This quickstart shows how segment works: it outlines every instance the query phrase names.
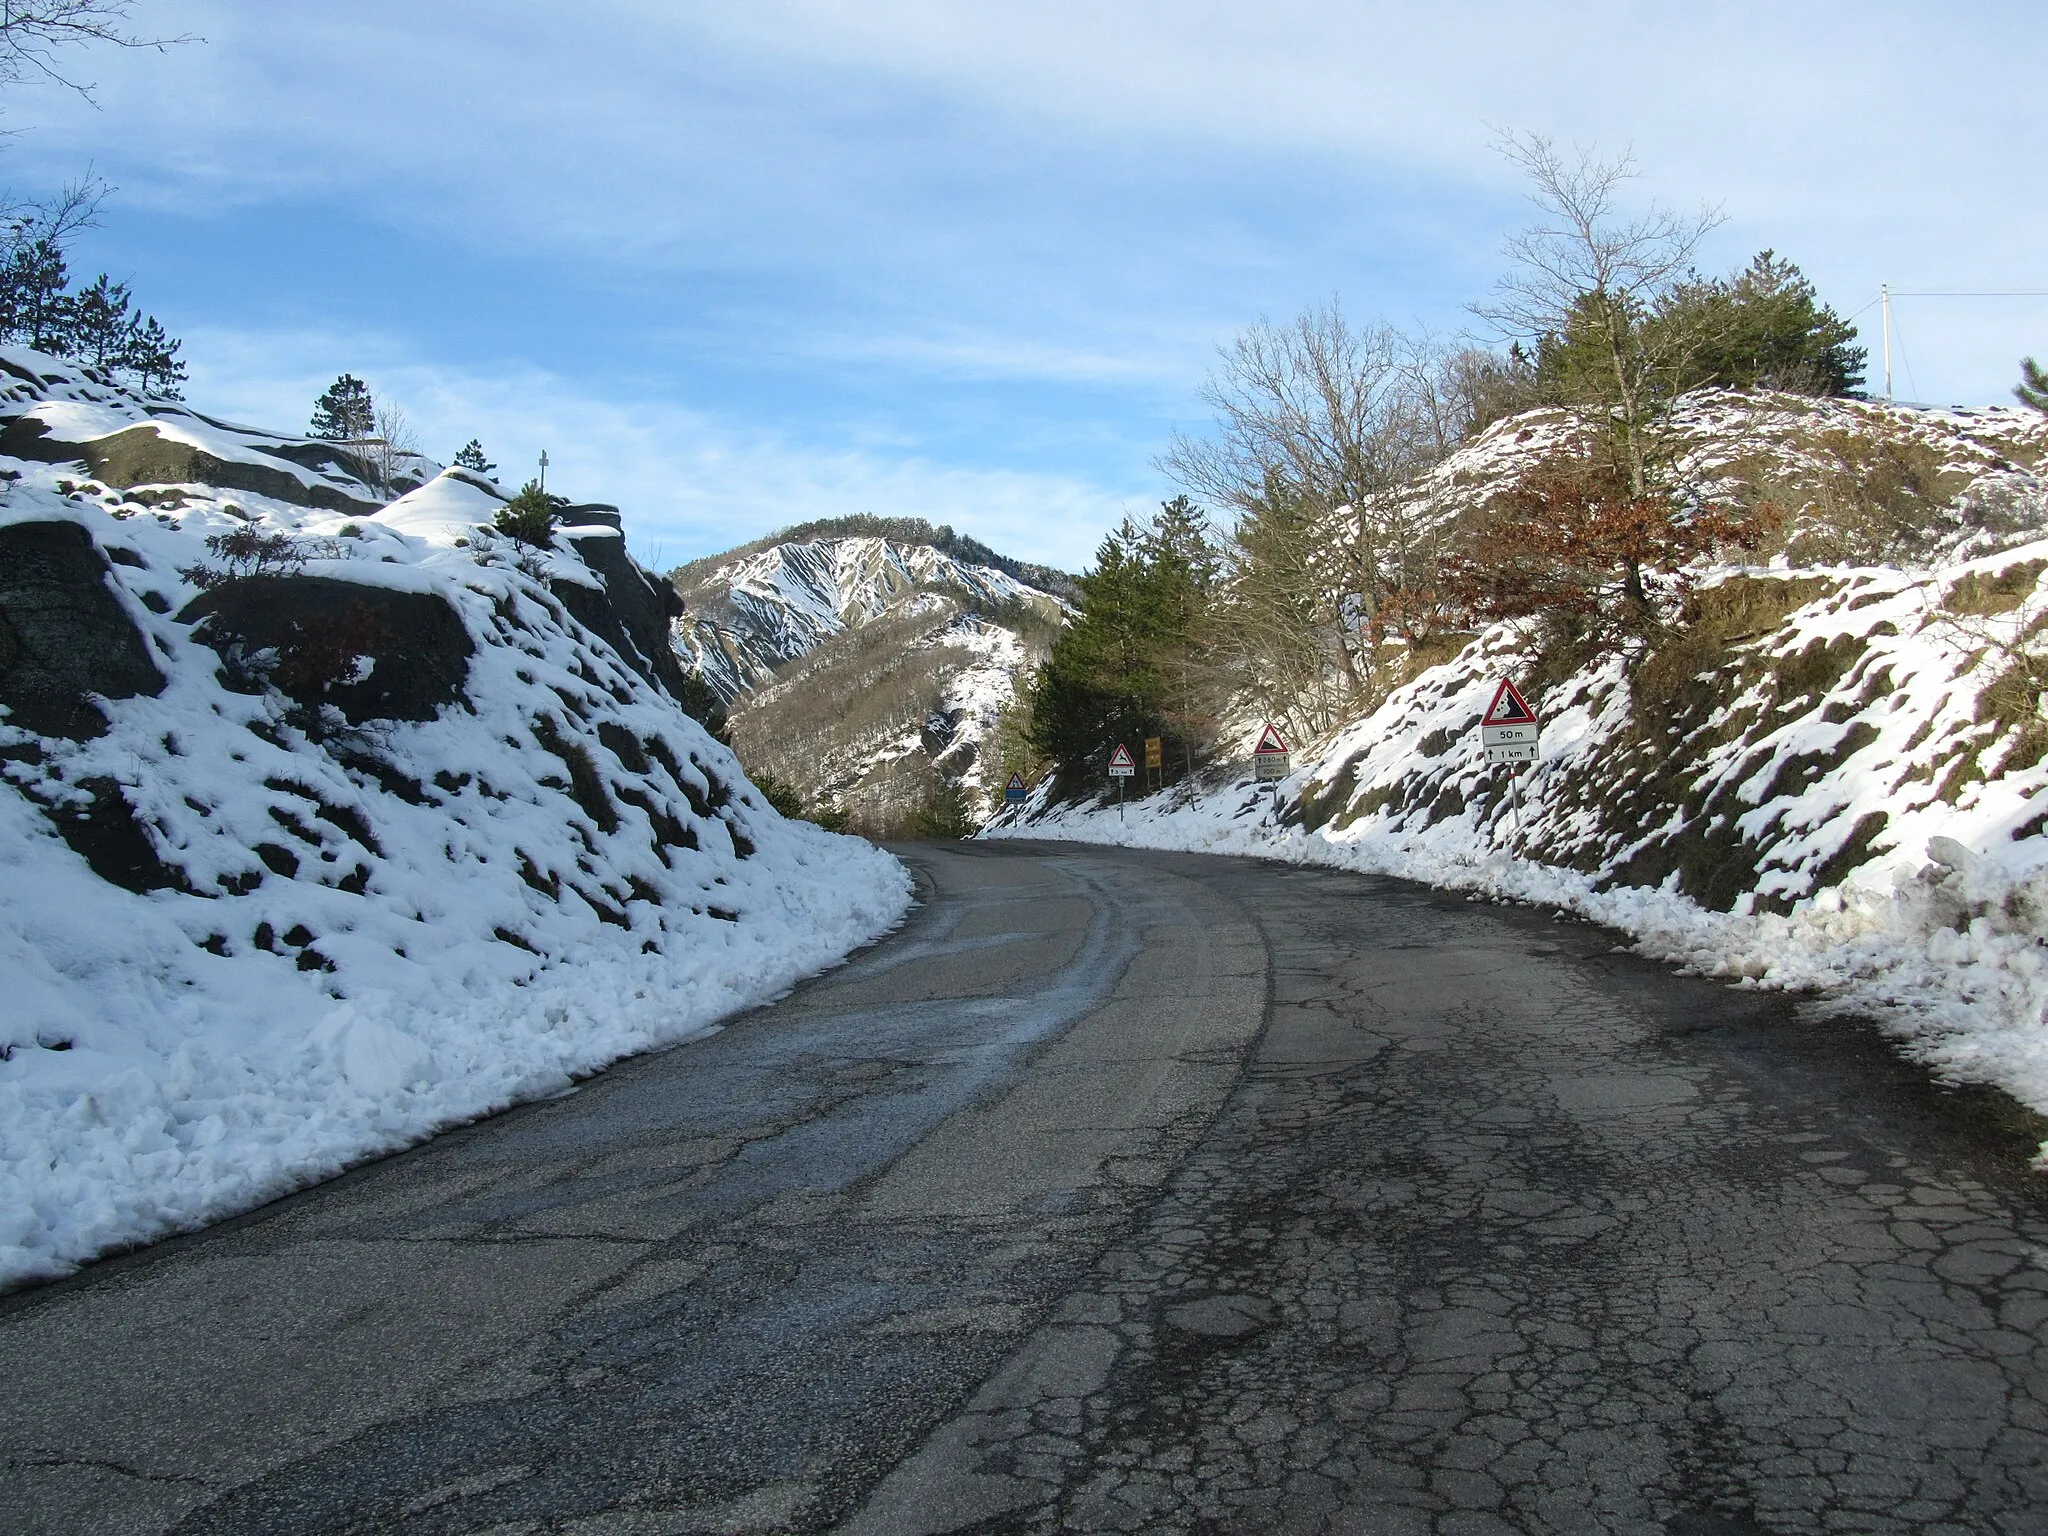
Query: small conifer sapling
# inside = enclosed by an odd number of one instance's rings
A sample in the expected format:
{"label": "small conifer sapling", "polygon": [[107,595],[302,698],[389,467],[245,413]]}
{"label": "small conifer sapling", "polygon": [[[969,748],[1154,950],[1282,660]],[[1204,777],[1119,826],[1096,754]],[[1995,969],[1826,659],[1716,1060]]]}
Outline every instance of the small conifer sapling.
{"label": "small conifer sapling", "polygon": [[2022,381],[2013,390],[2016,399],[2036,410],[2048,413],[2048,374],[2034,358],[2030,356],[2021,360]]}
{"label": "small conifer sapling", "polygon": [[559,509],[565,502],[543,491],[536,480],[530,480],[496,513],[493,521],[497,530],[522,543],[538,548],[547,548],[552,545],[553,531],[559,520]]}

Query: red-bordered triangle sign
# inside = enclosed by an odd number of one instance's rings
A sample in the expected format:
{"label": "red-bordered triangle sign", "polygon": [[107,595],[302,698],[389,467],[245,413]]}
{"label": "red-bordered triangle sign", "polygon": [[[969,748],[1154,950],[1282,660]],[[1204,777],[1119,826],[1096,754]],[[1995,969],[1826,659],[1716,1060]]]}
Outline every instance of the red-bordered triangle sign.
{"label": "red-bordered triangle sign", "polygon": [[1515,725],[1530,725],[1538,723],[1538,718],[1511,681],[1503,680],[1499,685],[1492,702],[1482,721],[1484,726]]}
{"label": "red-bordered triangle sign", "polygon": [[1291,751],[1274,725],[1268,723],[1264,727],[1254,751],[1255,755],[1288,755]]}
{"label": "red-bordered triangle sign", "polygon": [[1124,745],[1119,744],[1115,749],[1110,760],[1110,767],[1134,767],[1134,761],[1132,755]]}
{"label": "red-bordered triangle sign", "polygon": [[1020,772],[1013,772],[1008,782],[1007,789],[1011,791],[1025,791],[1027,787]]}

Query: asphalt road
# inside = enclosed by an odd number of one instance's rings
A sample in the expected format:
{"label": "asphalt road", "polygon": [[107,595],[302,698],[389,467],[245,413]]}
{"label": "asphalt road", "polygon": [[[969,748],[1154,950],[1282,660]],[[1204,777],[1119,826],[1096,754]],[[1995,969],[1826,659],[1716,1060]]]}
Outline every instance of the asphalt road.
{"label": "asphalt road", "polygon": [[1192,857],[1017,844],[910,848],[929,899],[900,935],[706,1041],[616,1067],[569,1097],[499,1116],[242,1218],[0,1302],[0,1531],[201,1533],[1184,1532],[2048,1532],[2048,1176],[2026,1172],[2027,1133],[1992,1096],[1936,1089],[1853,1024],[1806,1021],[1786,999],[1684,978],[1621,953],[1602,929],[1363,876]]}

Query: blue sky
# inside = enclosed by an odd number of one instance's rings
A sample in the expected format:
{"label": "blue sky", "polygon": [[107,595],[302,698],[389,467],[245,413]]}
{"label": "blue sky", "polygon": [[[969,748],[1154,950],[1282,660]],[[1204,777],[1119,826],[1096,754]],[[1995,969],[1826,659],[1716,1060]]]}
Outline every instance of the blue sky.
{"label": "blue sky", "polygon": [[[1282,319],[1337,292],[1352,315],[1457,333],[1500,272],[1500,241],[1529,216],[1514,174],[1489,147],[1496,127],[1634,151],[1642,199],[1724,211],[1704,265],[1728,269],[1767,244],[1800,263],[1841,313],[1858,311],[1887,279],[1900,289],[2048,289],[2048,209],[2038,168],[2039,81],[2048,77],[2048,26],[2022,5],[1826,4],[1384,4],[875,0],[534,4],[519,0],[137,0],[137,29],[205,39],[170,52],[75,55],[99,107],[44,87],[9,94],[4,169],[17,192],[38,192],[91,166],[120,189],[73,264],[122,277],[187,345],[195,405],[273,426],[301,425],[318,390],[346,369],[403,406],[438,458],[474,434],[515,477],[546,447],[555,490],[620,503],[641,557],[673,564],[805,518],[866,511],[946,521],[1010,553],[1079,568],[1108,526],[1173,492],[1152,465],[1173,430],[1203,428],[1197,389],[1219,342],[1262,314]],[[2025,352],[2048,355],[2048,300],[1900,300],[1900,395],[1946,403],[2000,403]],[[1875,353],[1875,309],[1857,317]]]}

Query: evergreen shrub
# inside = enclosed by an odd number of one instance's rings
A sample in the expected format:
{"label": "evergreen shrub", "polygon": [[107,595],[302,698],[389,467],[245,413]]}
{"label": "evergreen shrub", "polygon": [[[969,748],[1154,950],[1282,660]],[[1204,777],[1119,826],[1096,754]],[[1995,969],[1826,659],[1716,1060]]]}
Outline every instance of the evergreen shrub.
{"label": "evergreen shrub", "polygon": [[542,490],[536,481],[529,480],[495,515],[493,522],[495,529],[524,544],[542,549],[552,547],[553,532],[559,521],[559,509],[563,503]]}

